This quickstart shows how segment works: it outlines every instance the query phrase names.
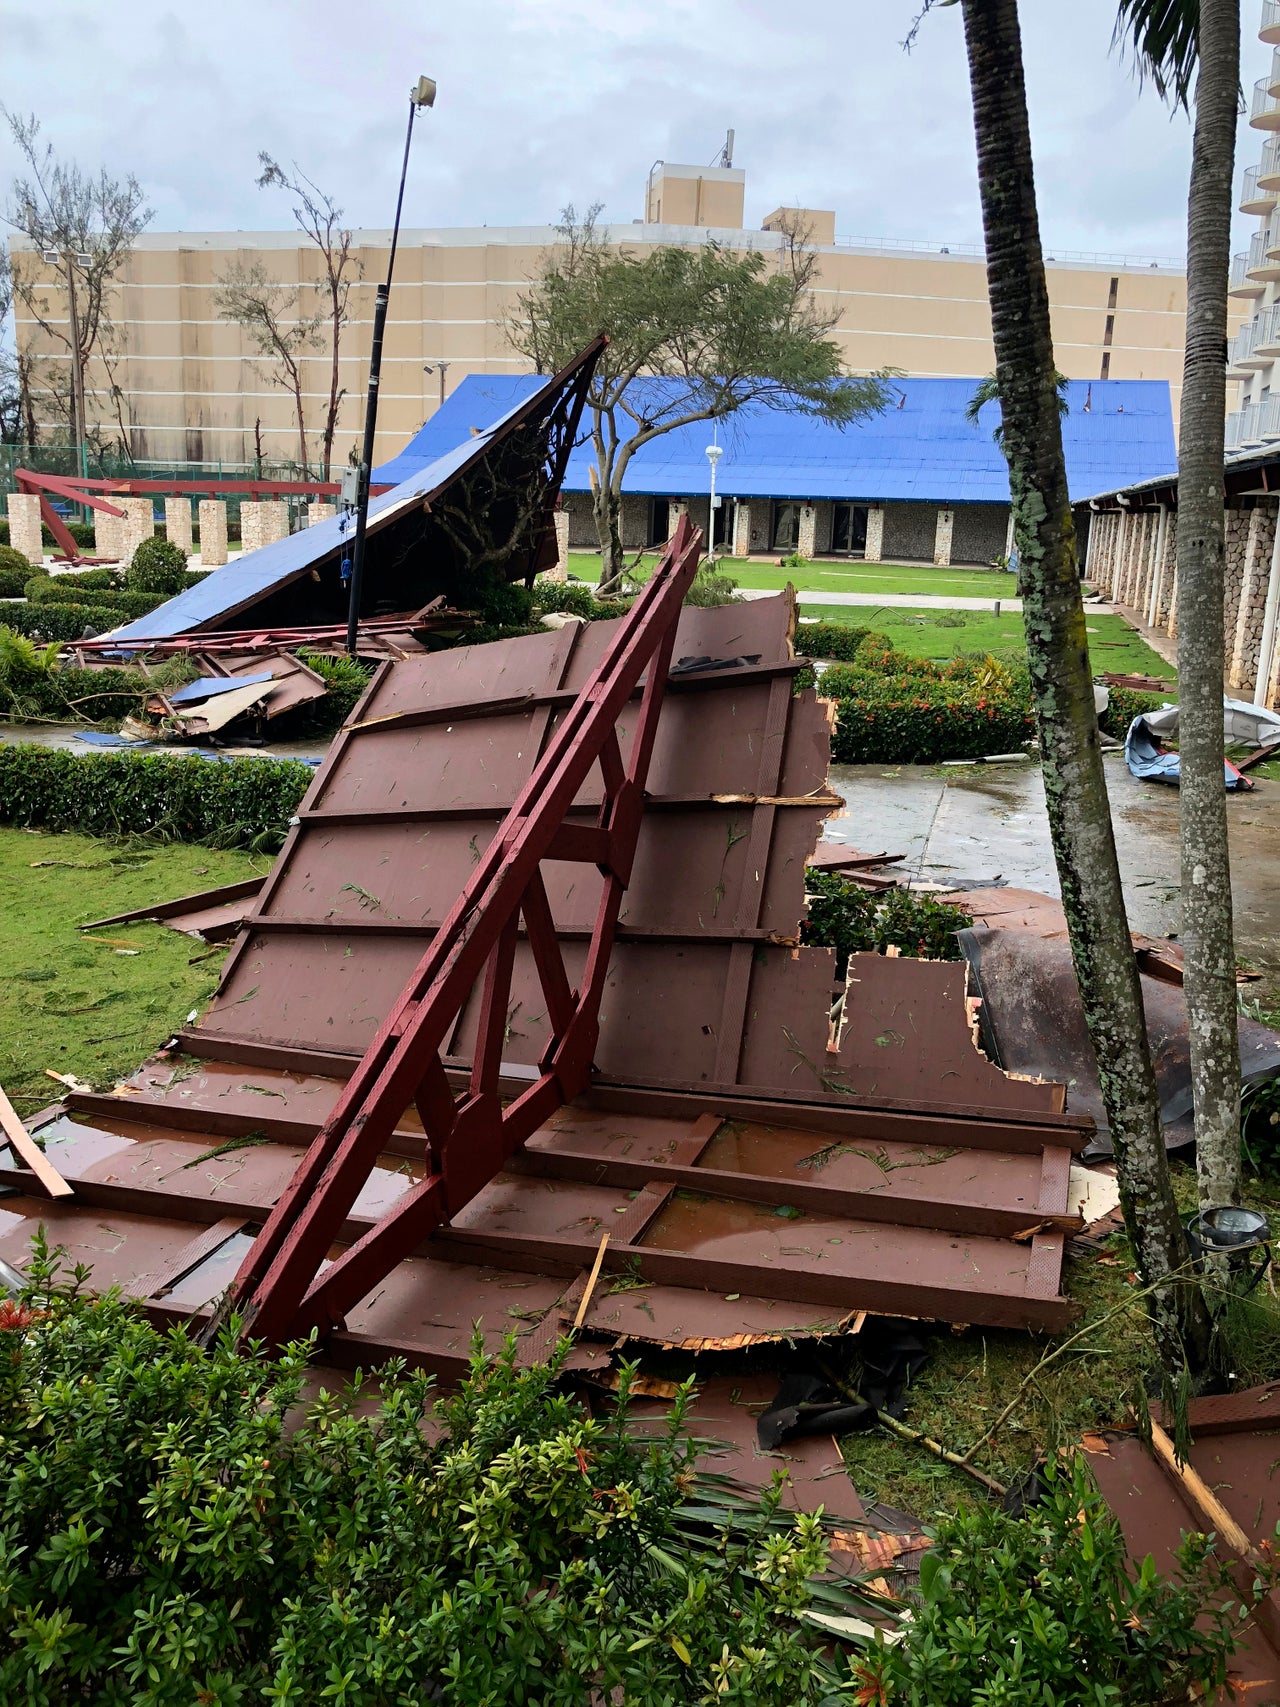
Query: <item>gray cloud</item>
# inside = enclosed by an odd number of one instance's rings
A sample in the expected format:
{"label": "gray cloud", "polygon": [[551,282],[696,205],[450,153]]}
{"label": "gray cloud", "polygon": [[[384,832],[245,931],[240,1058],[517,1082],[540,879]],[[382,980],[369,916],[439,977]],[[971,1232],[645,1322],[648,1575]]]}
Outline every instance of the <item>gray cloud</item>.
{"label": "gray cloud", "polygon": [[[358,10],[335,0],[222,0],[216,8],[179,8],[162,0],[123,0],[109,11],[87,0],[10,0],[0,10],[6,52],[0,94],[8,106],[40,112],[50,141],[89,167],[102,161],[141,178],[161,228],[250,229],[288,224],[285,198],[255,189],[258,150],[296,160],[339,199],[353,225],[384,226],[390,219],[408,85],[424,69],[439,79],[441,95],[417,139],[405,217],[415,225],[547,223],[565,202],[604,201],[608,217],[622,222],[641,213],[644,176],[654,158],[710,162],[730,124],[737,130],[736,162],[748,171],[748,224],[784,201],[836,209],[838,233],[961,243],[981,237],[959,8],[934,12],[909,56],[899,47],[916,7],[905,0],[456,0],[450,5],[378,0]],[[1191,128],[1138,86],[1109,50],[1115,0],[1022,0],[1042,226],[1049,249],[1180,255]],[[1270,51],[1246,35],[1245,85],[1266,70]],[[50,66],[69,61],[77,65],[74,93],[55,98]],[[1260,135],[1241,126],[1241,166],[1255,159]],[[7,139],[0,146],[0,177],[15,165]]]}

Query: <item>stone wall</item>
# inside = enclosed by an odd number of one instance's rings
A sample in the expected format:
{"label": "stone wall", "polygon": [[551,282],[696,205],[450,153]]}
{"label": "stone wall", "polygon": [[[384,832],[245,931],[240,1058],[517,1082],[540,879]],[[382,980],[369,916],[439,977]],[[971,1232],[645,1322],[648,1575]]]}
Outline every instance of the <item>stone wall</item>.
{"label": "stone wall", "polygon": [[990,566],[996,558],[1004,554],[1010,506],[989,504],[963,504],[955,508],[950,561],[954,564]]}
{"label": "stone wall", "polygon": [[[1258,675],[1265,610],[1276,538],[1277,510],[1274,504],[1258,502],[1250,513],[1250,524],[1240,582],[1235,597],[1235,622],[1226,629],[1225,642],[1229,657],[1228,687],[1252,693]],[[1229,611],[1231,599],[1224,600],[1224,618]]]}
{"label": "stone wall", "polygon": [[935,549],[937,505],[911,502],[885,504],[884,511],[882,558],[887,561],[918,561],[928,563],[933,562]]}
{"label": "stone wall", "polygon": [[320,500],[312,500],[306,507],[306,527],[313,527],[334,517],[337,513],[335,504]]}

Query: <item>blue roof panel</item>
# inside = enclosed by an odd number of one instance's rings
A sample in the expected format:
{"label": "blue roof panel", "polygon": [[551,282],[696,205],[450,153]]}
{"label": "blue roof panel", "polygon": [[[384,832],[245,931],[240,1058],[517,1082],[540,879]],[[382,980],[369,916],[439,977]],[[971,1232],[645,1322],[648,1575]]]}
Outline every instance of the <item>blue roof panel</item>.
{"label": "blue roof panel", "polygon": [[[724,453],[717,471],[717,490],[729,497],[827,498],[940,503],[1009,502],[1007,468],[990,434],[999,419],[995,405],[986,406],[976,427],[963,418],[977,379],[903,379],[890,381],[895,400],[882,414],[843,429],[807,416],[750,405],[718,425]],[[1070,381],[1063,435],[1072,500],[1165,473],[1177,466],[1168,383],[1151,380]],[[404,479],[523,401],[543,381],[531,375],[469,376],[398,456],[377,471],[378,478]],[[711,437],[710,423],[700,422],[653,439],[633,456],[623,481],[624,491],[677,498],[707,491],[709,469],[704,450]],[[590,446],[581,443],[572,454],[563,488],[572,492],[589,492]],[[680,382],[650,378],[640,383],[658,397]]]}

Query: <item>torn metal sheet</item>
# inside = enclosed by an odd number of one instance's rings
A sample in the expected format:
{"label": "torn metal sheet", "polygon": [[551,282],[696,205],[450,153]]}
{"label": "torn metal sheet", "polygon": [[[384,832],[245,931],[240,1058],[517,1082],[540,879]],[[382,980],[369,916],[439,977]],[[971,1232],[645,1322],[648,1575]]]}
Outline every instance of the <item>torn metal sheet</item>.
{"label": "torn metal sheet", "polygon": [[[1067,1108],[1090,1115],[1098,1129],[1088,1155],[1111,1153],[1107,1118],[1072,963],[1064,915],[1058,901],[1021,892],[978,892],[949,897],[975,916],[975,925],[959,937],[981,993],[983,1022],[998,1060],[1006,1070],[1054,1077],[1067,1083]],[[1164,967],[1157,972],[1140,957],[1140,982],[1167,1146],[1172,1148],[1193,1141],[1189,1032],[1184,991]],[[1242,1081],[1248,1086],[1280,1075],[1280,1032],[1241,1015],[1238,1024]]]}
{"label": "torn metal sheet", "polygon": [[[1272,1543],[1280,1517],[1280,1480],[1273,1473],[1280,1454],[1280,1389],[1273,1385],[1190,1402],[1187,1419],[1193,1440],[1186,1462],[1194,1477],[1185,1477],[1134,1433],[1109,1431],[1084,1437],[1081,1443],[1097,1485],[1119,1522],[1135,1562],[1151,1554],[1159,1571],[1172,1572],[1177,1548],[1185,1532],[1217,1532],[1221,1557],[1230,1561],[1234,1553],[1217,1511],[1196,1497],[1198,1485],[1208,1490],[1211,1503],[1224,1510],[1246,1545]],[[1231,1664],[1232,1683],[1242,1698],[1261,1707],[1280,1705],[1280,1603],[1273,1592],[1246,1624]],[[1244,1561],[1245,1588],[1253,1574]]]}
{"label": "torn metal sheet", "polygon": [[175,930],[213,942],[226,940],[235,935],[250,911],[265,879],[261,877],[243,880],[93,921],[80,926],[80,930],[93,930],[134,921],[160,922]]}

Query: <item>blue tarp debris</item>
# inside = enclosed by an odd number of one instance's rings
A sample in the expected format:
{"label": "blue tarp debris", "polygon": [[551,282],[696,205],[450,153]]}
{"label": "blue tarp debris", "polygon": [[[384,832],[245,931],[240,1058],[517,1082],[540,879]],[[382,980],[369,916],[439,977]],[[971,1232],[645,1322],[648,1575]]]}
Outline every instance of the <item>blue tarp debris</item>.
{"label": "blue tarp debris", "polygon": [[[1180,780],[1180,755],[1165,748],[1152,732],[1145,716],[1140,714],[1133,719],[1127,732],[1125,744],[1125,760],[1130,773],[1139,779],[1163,781],[1177,786]],[[1224,780],[1227,791],[1251,790],[1254,784],[1228,761],[1224,760]]]}
{"label": "blue tarp debris", "polygon": [[229,677],[203,677],[165,696],[171,705],[196,703],[245,686],[272,681],[273,677],[269,670],[258,674]]}

